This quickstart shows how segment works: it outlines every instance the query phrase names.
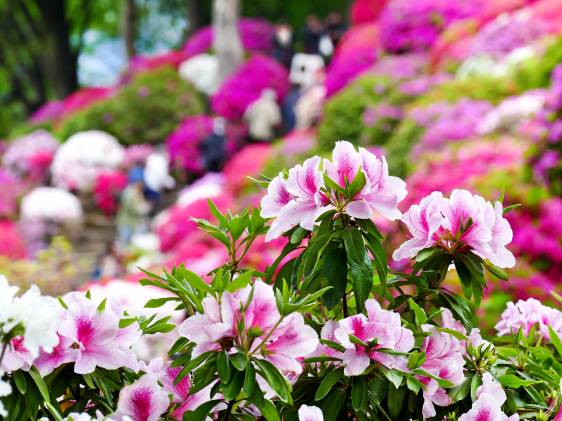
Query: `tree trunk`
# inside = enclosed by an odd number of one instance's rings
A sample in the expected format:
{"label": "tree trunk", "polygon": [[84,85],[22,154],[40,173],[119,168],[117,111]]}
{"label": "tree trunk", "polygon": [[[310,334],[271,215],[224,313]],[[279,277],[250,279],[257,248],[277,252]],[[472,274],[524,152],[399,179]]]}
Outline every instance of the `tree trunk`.
{"label": "tree trunk", "polygon": [[136,50],[134,45],[136,37],[136,31],[135,0],[125,0],[124,10],[123,15],[123,37],[125,41],[125,45],[127,54],[129,60],[136,55]]}
{"label": "tree trunk", "polygon": [[213,15],[213,29],[214,33],[213,42],[213,48],[217,56],[219,65],[218,74],[218,79],[220,83],[229,75],[233,73],[242,62],[243,58],[243,50],[238,31],[239,0],[214,0]]}
{"label": "tree trunk", "polygon": [[69,23],[65,15],[65,0],[40,0],[36,2],[41,13],[45,30],[45,41],[46,49],[43,58],[45,72],[57,98],[63,98],[78,88],[77,61],[78,55],[73,52],[70,43],[70,36]]}
{"label": "tree trunk", "polygon": [[186,31],[186,38],[190,36],[205,25],[205,18],[202,6],[200,0],[186,0],[187,18],[188,23]]}

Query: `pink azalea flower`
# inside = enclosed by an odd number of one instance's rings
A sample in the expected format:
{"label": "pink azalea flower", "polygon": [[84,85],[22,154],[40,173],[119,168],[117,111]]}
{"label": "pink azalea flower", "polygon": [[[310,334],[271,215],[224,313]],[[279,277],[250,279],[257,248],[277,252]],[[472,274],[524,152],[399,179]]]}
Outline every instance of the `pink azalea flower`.
{"label": "pink azalea flower", "polygon": [[[426,359],[420,368],[435,376],[448,381],[455,386],[459,385],[463,382],[465,378],[463,370],[465,362],[464,357],[464,348],[460,341],[451,335],[447,333],[439,331],[436,326],[430,325],[423,325],[421,329],[432,334],[424,339],[421,349],[426,355]],[[422,410],[424,418],[434,417],[436,413],[434,405],[443,406],[449,405],[451,401],[444,389],[440,387],[438,383],[434,378],[427,376],[417,376],[424,386],[423,394],[424,398],[424,402]]]}
{"label": "pink azalea flower", "polygon": [[509,417],[502,411],[501,407],[506,400],[506,395],[501,386],[498,382],[494,380],[490,373],[484,373],[482,378],[483,383],[476,391],[477,399],[473,404],[472,408],[466,413],[459,417],[459,421],[519,421],[519,415],[515,414]]}
{"label": "pink azalea flower", "polygon": [[[285,184],[280,180],[276,181],[271,191],[268,188],[268,193],[264,199],[266,206],[266,214],[277,214],[266,236],[266,242],[277,238],[285,232],[298,225],[307,230],[312,230],[315,222],[318,217],[331,208],[325,196],[320,190],[324,185],[323,177],[319,167],[321,160],[317,155],[306,160],[302,165],[297,165],[290,170]],[[283,192],[283,187],[291,198],[278,212],[274,211],[287,199],[287,195]]]}
{"label": "pink azalea flower", "polygon": [[137,329],[133,324],[126,329],[119,329],[119,316],[109,305],[102,311],[98,311],[98,305],[81,293],[71,292],[63,298],[68,308],[58,331],[60,335],[72,341],[71,348],[76,349],[76,357],[74,369],[77,374],[85,374],[93,372],[97,366],[108,369],[114,369],[125,366],[134,370],[138,369],[138,363],[130,347],[135,343],[139,336],[132,333]]}
{"label": "pink azalea flower", "polygon": [[[368,316],[360,314],[343,319],[339,323],[339,327],[335,330],[334,335],[337,340],[346,350],[342,355],[342,360],[345,365],[344,374],[350,376],[362,374],[369,365],[371,360],[376,361],[388,368],[393,368],[407,372],[407,359],[401,356],[391,355],[376,350],[382,348],[400,352],[409,352],[414,346],[414,337],[412,331],[401,326],[400,314],[390,311],[381,309],[380,304],[372,298],[365,302]],[[351,342],[349,335],[353,335],[365,343],[369,343],[376,339],[377,343],[369,352],[365,347]]]}
{"label": "pink azalea flower", "polygon": [[182,367],[172,367],[164,362],[161,358],[157,358],[150,361],[150,363],[142,368],[147,374],[155,376],[162,385],[165,392],[172,396],[172,402],[180,405],[172,412],[172,418],[182,421],[184,412],[195,410],[197,407],[211,399],[210,393],[212,385],[208,386],[194,394],[189,393],[191,386],[190,376],[185,376],[176,386],[174,383]]}
{"label": "pink azalea flower", "polygon": [[349,141],[337,141],[333,151],[332,162],[325,160],[324,165],[327,175],[344,189],[347,182],[351,183],[359,171],[363,171],[367,182],[364,187],[346,207],[346,213],[353,217],[364,219],[370,219],[376,211],[391,220],[400,218],[402,214],[397,208],[398,203],[403,200],[407,193],[404,181],[397,177],[389,176],[387,163],[384,157],[379,160],[374,154],[363,148],[359,148],[359,153]]}
{"label": "pink azalea flower", "polygon": [[525,335],[528,335],[532,327],[536,326],[538,331],[545,338],[550,339],[549,326],[562,337],[562,312],[558,310],[544,305],[538,300],[532,298],[527,300],[520,300],[515,304],[510,301],[501,316],[501,320],[495,326],[499,336],[514,334],[521,328]]}
{"label": "pink azalea flower", "polygon": [[298,360],[311,354],[316,348],[319,342],[315,331],[304,323],[302,315],[298,313],[291,314],[282,319],[278,311],[272,286],[257,280],[253,285],[233,292],[227,292],[222,295],[220,304],[214,297],[207,297],[203,300],[204,314],[197,314],[188,318],[179,326],[179,333],[197,344],[191,353],[195,357],[207,351],[224,349],[228,351],[236,346],[243,350],[247,338],[253,338],[249,348],[254,355],[259,356],[272,362],[281,370],[287,373],[300,373],[302,368]]}
{"label": "pink azalea flower", "polygon": [[412,238],[401,245],[393,254],[394,261],[414,257],[423,249],[433,247],[440,247],[450,252],[467,249],[488,260],[499,267],[513,267],[516,263],[513,255],[505,246],[511,242],[512,232],[510,225],[503,217],[502,207],[500,203],[493,204],[484,200],[481,196],[475,195],[466,190],[453,190],[450,199],[444,198],[440,192],[434,192],[422,200],[419,205],[412,205],[408,211],[403,215],[402,220],[408,227]]}
{"label": "pink azalea flower", "polygon": [[24,336],[21,336],[14,338],[10,341],[10,345],[7,349],[1,362],[2,363],[0,368],[6,371],[15,371],[21,369],[26,371],[30,369],[34,359],[33,355],[24,345]]}
{"label": "pink azalea flower", "polygon": [[112,417],[122,421],[129,419],[133,421],[158,421],[163,413],[168,409],[169,403],[168,393],[159,386],[156,378],[150,374],[146,374],[134,383],[121,389],[119,396],[117,412]]}
{"label": "pink azalea flower", "polygon": [[323,413],[321,409],[315,406],[301,405],[298,411],[299,421],[324,421]]}
{"label": "pink azalea flower", "polygon": [[[310,355],[317,347],[319,343],[317,335],[313,328],[305,324],[302,314],[298,313],[292,313],[283,320],[281,324],[277,327],[263,345],[263,350],[264,358],[272,363],[280,370],[285,373],[291,373],[300,374],[303,370],[298,358]],[[262,338],[258,338],[256,342],[261,343]]]}
{"label": "pink azalea flower", "polygon": [[51,352],[41,351],[38,358],[33,362],[43,377],[51,373],[56,368],[63,364],[72,362],[76,360],[76,349],[72,348],[72,340],[59,335],[59,344],[55,346]]}
{"label": "pink azalea flower", "polygon": [[495,399],[490,395],[484,394],[475,401],[471,409],[466,413],[460,416],[458,420],[461,421],[515,421],[519,420],[519,416],[516,414],[509,417],[501,410],[501,407]]}

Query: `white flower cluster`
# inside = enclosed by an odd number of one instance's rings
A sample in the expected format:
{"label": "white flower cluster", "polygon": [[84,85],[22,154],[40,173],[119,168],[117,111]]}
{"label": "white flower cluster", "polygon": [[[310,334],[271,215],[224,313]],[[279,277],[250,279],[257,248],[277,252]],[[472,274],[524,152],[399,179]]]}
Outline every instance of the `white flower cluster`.
{"label": "white flower cluster", "polygon": [[[0,349],[4,350],[14,329],[20,328],[25,338],[24,343],[28,351],[34,356],[38,356],[40,348],[51,349],[58,343],[58,337],[54,328],[58,322],[60,315],[60,307],[55,299],[41,295],[37,287],[33,286],[21,296],[15,296],[19,288],[9,285],[5,277],[0,275]],[[4,373],[0,360],[0,397],[7,396],[12,392],[10,384],[2,380]],[[0,417],[6,417],[7,413],[4,407],[0,401]],[[0,355],[5,354],[1,351]]]}

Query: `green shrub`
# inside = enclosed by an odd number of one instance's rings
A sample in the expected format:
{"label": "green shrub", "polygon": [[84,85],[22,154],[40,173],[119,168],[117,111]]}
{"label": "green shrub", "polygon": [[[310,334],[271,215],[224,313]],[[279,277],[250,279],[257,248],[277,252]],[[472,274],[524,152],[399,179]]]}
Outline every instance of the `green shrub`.
{"label": "green shrub", "polygon": [[521,90],[526,90],[546,87],[550,85],[551,72],[558,64],[562,63],[562,37],[545,40],[547,45],[543,54],[538,54],[518,65],[514,73],[514,78]]}
{"label": "green shrub", "polygon": [[159,70],[139,74],[127,85],[123,87],[114,95],[108,99],[94,104],[86,109],[77,112],[68,118],[64,120],[58,132],[60,138],[65,139],[76,132],[95,129],[103,130],[113,135],[123,144],[155,143],[161,143],[176,127],[185,117],[201,113],[205,110],[202,98],[190,84],[182,80],[174,69],[167,67]]}
{"label": "green shrub", "polygon": [[371,127],[366,128],[363,118],[365,110],[369,107],[384,103],[391,106],[403,103],[406,98],[404,94],[398,93],[391,78],[375,75],[366,75],[359,78],[348,87],[336,95],[327,102],[324,109],[324,115],[318,133],[319,146],[321,150],[331,150],[335,141],[340,140],[347,140],[355,144],[383,144],[388,136],[391,127],[394,122],[386,119]]}
{"label": "green shrub", "polygon": [[423,127],[418,125],[413,119],[405,118],[396,129],[391,137],[385,146],[385,155],[388,162],[390,173],[396,176],[405,177],[410,171],[414,163],[410,162],[410,151],[412,147],[419,139],[425,131]]}

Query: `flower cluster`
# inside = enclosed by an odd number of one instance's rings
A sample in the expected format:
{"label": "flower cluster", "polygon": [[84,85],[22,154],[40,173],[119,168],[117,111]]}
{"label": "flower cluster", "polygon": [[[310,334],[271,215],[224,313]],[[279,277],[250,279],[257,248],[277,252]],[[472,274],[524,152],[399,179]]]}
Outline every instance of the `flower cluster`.
{"label": "flower cluster", "polygon": [[463,99],[454,104],[444,103],[435,103],[426,109],[416,109],[412,110],[412,118],[426,129],[418,144],[414,147],[413,152],[414,156],[434,149],[438,149],[446,142],[452,142],[467,139],[478,134],[478,126],[480,122],[492,109],[492,105],[485,101],[475,101]]}
{"label": "flower cluster", "polygon": [[[402,326],[400,315],[395,312],[382,309],[378,302],[372,299],[365,302],[367,316],[360,314],[343,319],[331,326],[333,330],[333,338],[346,349],[340,356],[345,367],[344,372],[346,376],[354,376],[361,375],[367,368],[372,360],[388,368],[407,371],[407,360],[404,356],[393,355],[384,351],[408,353],[414,346],[414,337],[412,331]],[[324,331],[323,339],[329,339],[329,332]],[[360,340],[360,344],[351,340],[351,336]]]}
{"label": "flower cluster", "polygon": [[505,246],[511,242],[513,234],[509,223],[503,216],[503,205],[499,202],[491,203],[480,196],[474,195],[466,190],[453,190],[449,198],[444,198],[441,192],[434,192],[422,200],[419,205],[414,205],[403,215],[402,220],[408,227],[412,238],[404,243],[392,254],[395,260],[415,257],[421,250],[432,247],[442,248],[451,254],[465,250],[469,250],[488,260],[498,267],[513,267],[516,263],[513,255]]}
{"label": "flower cluster", "polygon": [[549,326],[557,335],[562,336],[562,313],[558,310],[544,305],[538,300],[532,298],[525,301],[519,300],[517,303],[509,302],[505,311],[502,313],[500,322],[496,323],[496,329],[500,336],[515,334],[521,329],[524,334],[528,336],[533,326],[544,337],[548,339],[550,338]]}
{"label": "flower cluster", "polygon": [[166,140],[166,146],[172,164],[177,168],[183,169],[195,174],[201,173],[203,169],[200,146],[201,142],[212,133],[212,117],[204,115],[189,117],[182,121],[175,131],[170,134]]}
{"label": "flower cluster", "polygon": [[98,174],[103,171],[117,168],[124,159],[125,151],[116,138],[102,131],[92,130],[74,134],[57,150],[51,168],[54,183],[58,186],[73,190],[91,190]]}
{"label": "flower cluster", "polygon": [[381,40],[385,49],[390,52],[397,53],[408,51],[422,51],[431,47],[441,31],[453,22],[461,19],[476,15],[480,8],[478,2],[462,3],[463,4],[452,3],[446,0],[427,0],[412,2],[405,0],[395,0],[388,3],[378,19],[381,31]]}
{"label": "flower cluster", "polygon": [[519,415],[515,414],[509,417],[500,409],[507,399],[506,395],[500,384],[494,379],[490,373],[486,372],[482,377],[483,384],[476,389],[476,396],[477,398],[472,407],[469,411],[458,418],[459,421],[478,421],[482,420],[507,421],[519,421]]}
{"label": "flower cluster", "polygon": [[[312,230],[317,218],[328,210],[333,209],[359,219],[370,219],[374,213],[378,213],[391,220],[397,219],[402,215],[396,206],[406,195],[406,185],[401,179],[389,175],[387,163],[384,157],[380,159],[362,147],[357,151],[353,145],[345,140],[336,143],[331,161],[323,160],[317,156],[306,160],[302,165],[298,165],[290,169],[286,178],[282,175],[275,177],[268,186],[268,191],[262,200],[262,217],[275,218],[266,239],[270,240],[278,237],[295,226],[299,226],[307,230]],[[332,194],[326,189],[325,178],[330,179],[336,190],[342,191],[353,185],[357,177],[364,180],[357,189],[346,196],[336,192]]]}
{"label": "flower cluster", "polygon": [[319,343],[317,333],[305,323],[301,313],[292,313],[282,316],[277,308],[273,287],[257,280],[253,285],[231,292],[225,292],[219,301],[210,295],[203,300],[204,313],[191,316],[179,326],[179,333],[196,344],[193,350],[193,358],[210,351],[241,349],[273,363],[283,373],[301,374],[302,368],[299,359],[307,356],[315,350]]}
{"label": "flower cluster", "polygon": [[113,215],[117,211],[119,194],[124,190],[127,185],[127,178],[126,174],[120,171],[107,171],[98,174],[95,180],[93,190],[93,197],[96,206],[107,215]]}
{"label": "flower cluster", "polygon": [[13,174],[22,178],[29,177],[34,180],[41,181],[45,176],[50,166],[55,152],[59,145],[58,141],[49,133],[44,130],[38,130],[12,141],[2,157],[2,165]]}
{"label": "flower cluster", "polygon": [[254,55],[245,63],[239,67],[235,73],[228,78],[211,98],[211,103],[213,111],[217,114],[229,119],[240,119],[250,104],[260,97],[262,91],[269,88],[274,90],[278,101],[282,101],[289,88],[289,84],[288,73],[284,67],[273,59],[263,55]]}

